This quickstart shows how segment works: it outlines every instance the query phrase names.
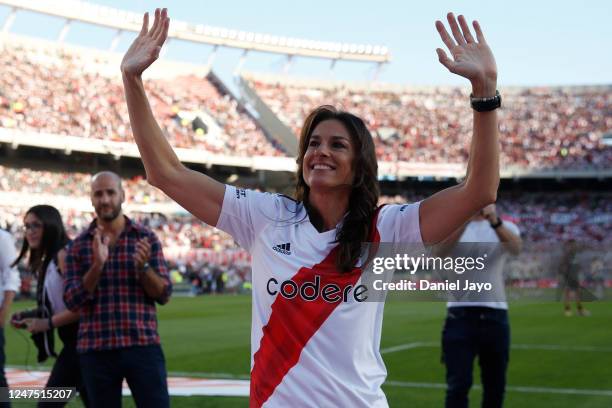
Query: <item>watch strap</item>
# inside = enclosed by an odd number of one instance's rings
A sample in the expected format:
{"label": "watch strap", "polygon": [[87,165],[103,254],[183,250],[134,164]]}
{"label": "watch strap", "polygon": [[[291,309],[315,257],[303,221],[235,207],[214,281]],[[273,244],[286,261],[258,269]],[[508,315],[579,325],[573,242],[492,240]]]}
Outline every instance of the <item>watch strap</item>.
{"label": "watch strap", "polygon": [[495,95],[490,97],[474,97],[472,93],[470,96],[471,107],[475,110],[479,112],[485,112],[494,110],[501,107],[501,96],[497,89]]}

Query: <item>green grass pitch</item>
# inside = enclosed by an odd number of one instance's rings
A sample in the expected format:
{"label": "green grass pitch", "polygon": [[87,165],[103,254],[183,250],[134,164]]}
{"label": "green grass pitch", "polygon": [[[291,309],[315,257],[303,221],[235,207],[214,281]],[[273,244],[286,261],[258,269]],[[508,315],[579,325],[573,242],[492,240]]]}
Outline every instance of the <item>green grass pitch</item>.
{"label": "green grass pitch", "polygon": [[[586,304],[593,316],[587,317],[564,317],[561,303],[552,302],[539,304],[519,302],[510,304],[512,345],[505,407],[612,407],[612,306],[610,302],[596,302]],[[191,298],[174,297],[168,305],[158,309],[162,342],[169,372],[215,378],[230,377],[249,378],[250,297],[226,295]],[[389,374],[384,388],[391,407],[442,407],[444,399],[444,368],[440,362],[440,335],[445,313],[445,305],[441,303],[410,302],[397,299],[389,299],[386,304],[381,349],[409,344],[406,349],[383,354]],[[29,366],[35,370],[34,349],[26,338],[7,325],[5,329],[7,362],[9,366]],[[213,397],[172,397],[172,407],[247,407],[247,398]],[[471,407],[479,407],[481,392],[477,387],[470,394]],[[12,309],[17,310],[33,306],[31,302],[17,302]],[[478,366],[476,362],[474,373],[474,384],[479,384]],[[134,406],[130,398],[124,398],[125,406]],[[80,402],[71,402],[70,407],[80,406]],[[32,404],[12,405],[15,406],[35,406]],[[605,395],[596,395],[603,390]]]}

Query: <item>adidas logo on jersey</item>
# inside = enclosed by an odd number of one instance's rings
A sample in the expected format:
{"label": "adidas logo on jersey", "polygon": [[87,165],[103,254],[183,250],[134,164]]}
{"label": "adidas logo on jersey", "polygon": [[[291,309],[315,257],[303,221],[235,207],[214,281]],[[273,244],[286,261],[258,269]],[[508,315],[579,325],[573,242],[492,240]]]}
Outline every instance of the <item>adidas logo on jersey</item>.
{"label": "adidas logo on jersey", "polygon": [[286,244],[281,244],[275,245],[271,248],[275,251],[286,255],[291,255],[291,252],[290,243],[284,243]]}

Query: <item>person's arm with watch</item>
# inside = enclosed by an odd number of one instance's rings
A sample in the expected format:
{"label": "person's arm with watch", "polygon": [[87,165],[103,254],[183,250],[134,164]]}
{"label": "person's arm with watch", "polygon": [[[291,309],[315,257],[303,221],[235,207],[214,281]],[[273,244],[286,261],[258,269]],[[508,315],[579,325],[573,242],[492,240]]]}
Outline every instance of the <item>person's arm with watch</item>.
{"label": "person's arm with watch", "polygon": [[522,240],[519,235],[516,234],[506,227],[497,213],[495,204],[492,204],[485,207],[482,211],[483,217],[487,219],[501,241],[511,254],[517,255],[521,251],[522,245]]}
{"label": "person's arm with watch", "polygon": [[445,240],[465,224],[476,213],[485,206],[496,201],[499,184],[499,136],[497,110],[501,103],[501,98],[497,93],[497,68],[493,54],[486,41],[479,23],[474,20],[471,31],[464,16],[455,17],[453,13],[448,13],[447,18],[451,33],[447,31],[442,21],[436,21],[436,27],[447,51],[440,48],[436,49],[440,63],[452,73],[470,80],[472,90],[471,98],[473,123],[469,154],[465,179],[458,184],[438,192],[422,201],[419,206],[419,224],[422,241],[427,245],[438,244]]}
{"label": "person's arm with watch", "polygon": [[145,237],[137,242],[136,249],[134,256],[135,267],[138,274],[138,278],[147,296],[158,301],[160,303],[166,303],[168,299],[168,286],[169,282],[154,269],[149,262],[151,258],[151,244],[148,238]]}

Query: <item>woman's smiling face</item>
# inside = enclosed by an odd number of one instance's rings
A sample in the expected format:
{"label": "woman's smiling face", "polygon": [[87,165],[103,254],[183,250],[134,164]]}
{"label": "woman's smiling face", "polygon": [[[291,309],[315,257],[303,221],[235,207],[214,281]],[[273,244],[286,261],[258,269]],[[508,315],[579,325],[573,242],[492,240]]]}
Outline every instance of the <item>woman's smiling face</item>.
{"label": "woman's smiling face", "polygon": [[321,121],[314,129],[309,139],[307,149],[304,156],[302,173],[304,180],[311,190],[315,189],[346,188],[350,191],[354,178],[353,162],[355,157],[354,147],[349,133],[341,121],[333,119]]}

